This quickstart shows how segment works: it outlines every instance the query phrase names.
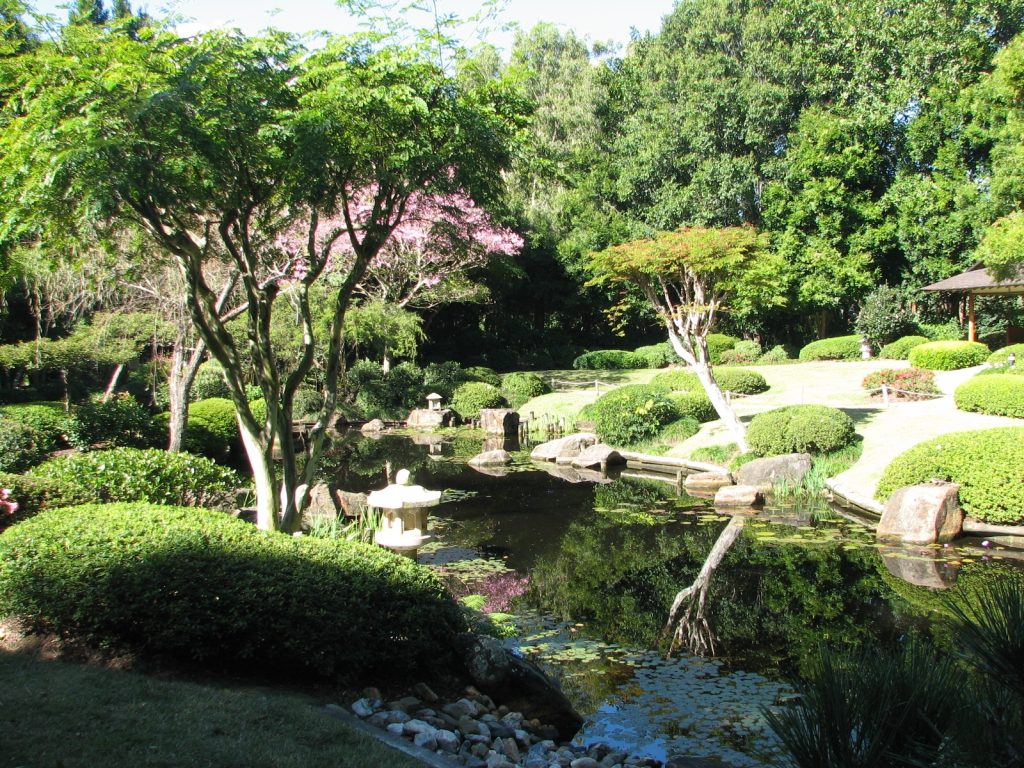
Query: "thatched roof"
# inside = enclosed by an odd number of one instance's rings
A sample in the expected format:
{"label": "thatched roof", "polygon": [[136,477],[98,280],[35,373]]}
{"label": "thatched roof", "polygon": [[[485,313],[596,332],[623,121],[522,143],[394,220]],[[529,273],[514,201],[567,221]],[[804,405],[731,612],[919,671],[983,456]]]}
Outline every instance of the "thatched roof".
{"label": "thatched roof", "polygon": [[1020,271],[1016,277],[1007,280],[997,281],[991,276],[983,264],[979,262],[966,271],[925,287],[921,290],[930,291],[963,292],[983,295],[988,294],[1024,294],[1024,270]]}

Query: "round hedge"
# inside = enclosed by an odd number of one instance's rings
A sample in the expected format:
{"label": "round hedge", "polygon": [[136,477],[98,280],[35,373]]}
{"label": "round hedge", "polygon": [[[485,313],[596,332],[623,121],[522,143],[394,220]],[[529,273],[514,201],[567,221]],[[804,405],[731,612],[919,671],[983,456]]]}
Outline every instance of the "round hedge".
{"label": "round hedge", "polygon": [[1006,366],[1009,354],[1014,353],[1016,360],[1016,367],[1024,367],[1024,343],[1020,343],[1007,346],[995,351],[987,358],[987,362],[993,365],[997,365]]}
{"label": "round hedge", "polygon": [[840,449],[852,443],[855,438],[854,425],[849,416],[839,409],[818,405],[793,405],[758,414],[751,421],[747,431],[747,441],[750,452],[763,456],[784,454],[797,452],[826,453]]}
{"label": "round hedge", "polygon": [[223,367],[216,360],[208,360],[201,365],[197,371],[189,393],[190,399],[200,401],[212,398],[226,398],[230,397],[230,391],[224,377]]}
{"label": "round hedge", "polygon": [[710,400],[702,389],[688,392],[677,392],[669,394],[668,397],[680,415],[692,418],[701,423],[716,420],[719,416]]}
{"label": "round hedge", "polygon": [[1024,517],[1024,427],[1002,428],[946,434],[915,446],[894,459],[883,473],[876,490],[876,498],[884,503],[896,489],[937,479],[959,483],[961,505],[966,513],[979,520],[994,523],[1020,523]]}
{"label": "round hedge", "polygon": [[752,395],[767,391],[769,387],[765,379],[760,373],[740,368],[718,368],[712,374],[722,390],[737,394]]}
{"label": "round hedge", "polygon": [[228,457],[239,438],[235,406],[231,400],[224,398],[209,398],[191,404],[188,409],[188,426],[186,432],[186,448],[189,452],[201,454],[211,458],[220,460]]}
{"label": "round hedge", "polygon": [[928,343],[929,339],[925,336],[913,335],[908,336],[904,336],[890,343],[883,346],[880,351],[879,357],[885,359],[895,359],[906,360],[911,350],[915,347],[923,344]]}
{"label": "round hedge", "polygon": [[634,350],[634,354],[640,357],[644,363],[643,367],[648,368],[662,368],[678,361],[678,357],[669,342],[664,342],[655,345],[641,346]]}
{"label": "round hedge", "polygon": [[800,350],[798,358],[802,361],[829,360],[858,360],[862,358],[861,347],[861,337],[857,334],[823,339],[809,343]]}
{"label": "round hedge", "polygon": [[139,447],[152,445],[160,439],[148,411],[128,393],[118,393],[105,402],[98,396],[73,409],[68,425],[68,441],[76,448],[86,450],[100,443],[106,447],[127,446]]}
{"label": "round hedge", "polygon": [[501,383],[501,378],[499,374],[491,368],[480,366],[471,366],[462,370],[462,380],[468,382],[481,382],[489,384],[495,387],[499,387]]}
{"label": "round hedge", "polygon": [[957,387],[954,394],[955,402],[959,410],[1020,418],[1024,418],[1024,377],[1016,375],[994,374],[971,378]]}
{"label": "round hedge", "polygon": [[436,670],[451,659],[454,636],[466,628],[462,614],[436,576],[410,560],[369,545],[265,532],[225,514],[191,508],[123,504],[74,507],[42,513],[0,535],[0,614],[18,617],[33,631],[50,632],[94,646],[198,662],[216,670],[293,672],[319,677],[342,676],[350,681]]}
{"label": "round hedge", "polygon": [[661,441],[676,443],[682,442],[696,434],[700,429],[700,424],[697,419],[689,416],[683,416],[666,424],[659,432],[658,437]]}
{"label": "round hedge", "polygon": [[721,364],[722,360],[721,356],[724,351],[733,349],[741,339],[727,334],[717,333],[709,333],[706,338],[709,360],[707,361],[713,365]]}
{"label": "round hedge", "polygon": [[69,419],[62,403],[56,402],[35,402],[7,405],[0,408],[0,420],[18,423],[33,429],[39,449],[47,453],[53,452],[64,445]]}
{"label": "round hedge", "polygon": [[978,342],[962,341],[936,341],[919,345],[911,349],[908,358],[912,366],[934,370],[955,370],[980,365],[985,362],[989,355],[989,350],[987,346]]}
{"label": "round hedge", "polygon": [[628,350],[599,350],[584,353],[576,358],[573,362],[573,368],[579,370],[615,370],[638,369],[646,367],[646,361],[644,357]]}
{"label": "round hedge", "polygon": [[507,405],[505,398],[497,387],[483,382],[471,381],[460,385],[454,392],[450,406],[463,419],[469,419],[479,417],[480,410],[486,408],[499,408]]}
{"label": "round hedge", "polygon": [[664,388],[671,391],[677,391],[690,392],[701,388],[701,384],[695,373],[686,369],[675,369],[655,375],[651,380],[650,385]]}
{"label": "round hedge", "polygon": [[89,495],[90,500],[104,502],[128,502],[143,501],[157,504],[209,506],[214,505],[229,505],[233,500],[233,491],[243,483],[235,472],[204,457],[182,452],[173,453],[157,449],[118,448],[109,450],[72,454],[53,458],[32,469],[28,474],[33,477],[61,483]]}
{"label": "round hedge", "polygon": [[551,392],[551,386],[537,374],[528,372],[517,372],[508,374],[502,379],[501,391],[511,408],[517,409],[533,398]]}
{"label": "round hedge", "polygon": [[68,481],[53,479],[44,479],[25,475],[0,473],[0,488],[9,490],[11,499],[18,504],[18,510],[12,514],[0,515],[0,532],[9,525],[32,516],[45,509],[76,505],[95,501],[95,495]]}
{"label": "round hedge", "polygon": [[586,411],[586,416],[594,421],[596,430],[603,440],[615,446],[624,447],[638,443],[655,436],[663,426],[677,419],[682,415],[661,387],[637,384],[620,387],[598,398]]}

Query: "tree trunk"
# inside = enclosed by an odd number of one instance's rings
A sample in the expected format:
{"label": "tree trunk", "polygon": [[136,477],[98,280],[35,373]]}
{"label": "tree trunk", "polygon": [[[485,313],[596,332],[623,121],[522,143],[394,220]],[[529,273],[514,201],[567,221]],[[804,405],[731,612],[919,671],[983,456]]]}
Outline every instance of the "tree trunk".
{"label": "tree trunk", "polygon": [[382,371],[385,376],[390,372],[391,368],[391,360],[386,351],[383,355],[382,364]]}
{"label": "tree trunk", "polygon": [[175,452],[183,450],[188,424],[188,407],[191,389],[200,366],[205,356],[206,344],[199,339],[186,364],[185,358],[186,340],[186,332],[182,331],[175,338],[172,355],[171,369],[168,382],[169,394],[169,428],[168,451]]}
{"label": "tree trunk", "polygon": [[279,530],[279,500],[275,488],[274,468],[272,458],[272,441],[269,448],[264,448],[258,435],[251,432],[240,418],[239,425],[242,441],[252,472],[256,493],[257,515],[256,523],[259,529],[270,531]]}
{"label": "tree trunk", "polygon": [[110,399],[116,389],[120,377],[124,369],[124,364],[118,364],[115,369],[109,381],[102,400],[103,403],[107,403]]}

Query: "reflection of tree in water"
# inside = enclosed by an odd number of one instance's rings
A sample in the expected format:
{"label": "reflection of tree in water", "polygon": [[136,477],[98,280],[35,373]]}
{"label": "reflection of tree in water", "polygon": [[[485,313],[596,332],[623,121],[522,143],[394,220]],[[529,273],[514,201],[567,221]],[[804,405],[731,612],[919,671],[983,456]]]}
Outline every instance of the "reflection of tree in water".
{"label": "reflection of tree in water", "polygon": [[414,474],[429,461],[427,447],[415,444],[403,436],[385,435],[373,439],[365,437],[354,431],[344,433],[332,443],[331,450],[324,456],[320,472],[322,478],[346,490],[359,491],[380,487],[393,480],[393,473],[402,468],[408,469]]}

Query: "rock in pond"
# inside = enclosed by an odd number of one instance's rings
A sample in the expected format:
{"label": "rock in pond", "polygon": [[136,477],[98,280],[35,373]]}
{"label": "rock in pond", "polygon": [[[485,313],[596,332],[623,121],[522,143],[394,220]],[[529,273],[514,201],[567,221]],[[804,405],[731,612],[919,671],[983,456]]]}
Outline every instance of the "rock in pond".
{"label": "rock in pond", "polygon": [[883,540],[894,540],[910,544],[944,543],[961,535],[964,515],[959,502],[959,485],[945,482],[934,482],[900,488],[892,494],[886,504],[876,531],[876,538]]}
{"label": "rock in pond", "polygon": [[518,431],[520,418],[516,411],[509,409],[480,409],[480,427],[486,434],[509,435],[516,435]]}
{"label": "rock in pond", "polygon": [[623,464],[626,462],[619,452],[610,446],[599,442],[586,448],[571,460],[571,466],[575,468],[592,468]]}
{"label": "rock in pond", "polygon": [[718,472],[697,472],[685,476],[684,481],[684,488],[688,491],[715,491],[723,487],[733,485],[733,479],[731,474]]}
{"label": "rock in pond", "polygon": [[578,433],[546,442],[537,446],[531,453],[531,459],[542,461],[556,461],[560,458],[572,459],[578,456],[586,449],[597,443],[597,436],[592,433]]}
{"label": "rock in pond", "polygon": [[431,429],[441,427],[457,426],[459,422],[459,416],[451,409],[438,410],[430,409],[416,409],[411,411],[406,420],[406,427],[413,429]]}
{"label": "rock in pond", "polygon": [[512,457],[510,453],[502,449],[498,450],[487,451],[479,454],[470,459],[468,463],[472,466],[477,467],[487,467],[506,466],[512,462]]}
{"label": "rock in pond", "polygon": [[385,423],[379,419],[374,419],[364,424],[360,429],[360,432],[364,434],[374,434],[382,432],[386,429]]}
{"label": "rock in pond", "polygon": [[763,490],[769,490],[775,483],[785,483],[789,485],[797,485],[801,483],[811,468],[811,455],[806,453],[793,453],[756,459],[745,464],[736,472],[736,482],[741,485],[754,486]]}
{"label": "rock in pond", "polygon": [[747,485],[733,485],[720,488],[716,493],[713,504],[717,507],[724,507],[747,508],[757,506],[763,503],[763,495],[759,488]]}

